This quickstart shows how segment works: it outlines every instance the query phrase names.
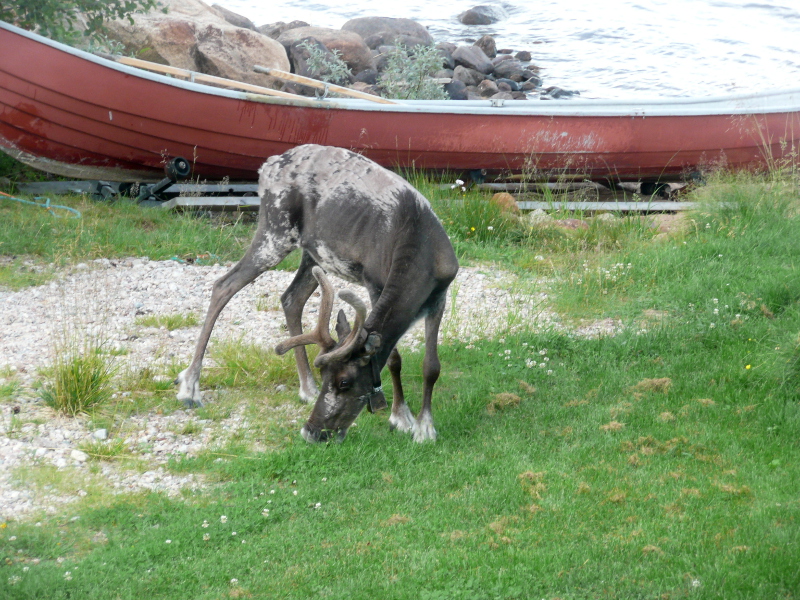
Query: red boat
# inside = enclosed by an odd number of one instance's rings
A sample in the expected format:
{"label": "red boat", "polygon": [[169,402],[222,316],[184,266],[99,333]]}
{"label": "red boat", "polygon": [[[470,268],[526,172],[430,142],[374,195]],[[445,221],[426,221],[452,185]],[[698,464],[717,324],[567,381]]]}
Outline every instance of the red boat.
{"label": "red boat", "polygon": [[734,169],[769,168],[795,152],[800,138],[800,89],[705,98],[652,100],[404,101],[385,105],[358,99],[285,98],[200,84],[146,71],[90,54],[0,22],[0,149],[34,168],[71,177],[117,181],[145,181],[161,179],[166,159],[181,155],[191,161],[194,176],[211,179],[254,180],[264,159],[300,144],[313,143],[350,148],[388,167],[448,170],[529,171],[551,179],[575,176],[596,180],[676,180],[690,172],[718,166]]}

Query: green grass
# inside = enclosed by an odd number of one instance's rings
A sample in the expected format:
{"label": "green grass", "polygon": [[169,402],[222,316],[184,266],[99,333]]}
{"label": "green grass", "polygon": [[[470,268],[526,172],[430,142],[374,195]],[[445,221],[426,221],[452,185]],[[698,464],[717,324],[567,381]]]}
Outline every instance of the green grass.
{"label": "green grass", "polygon": [[199,317],[193,313],[172,313],[174,314],[156,315],[149,315],[137,317],[135,324],[145,327],[150,327],[159,328],[163,327],[169,331],[197,326],[199,323]]}
{"label": "green grass", "polygon": [[[0,252],[6,256],[25,256],[45,264],[104,258],[119,258],[131,256],[147,256],[154,260],[175,258],[189,262],[206,263],[236,261],[241,257],[252,237],[255,225],[248,219],[228,222],[199,217],[190,213],[172,214],[157,208],[144,208],[126,200],[111,204],[94,202],[78,197],[59,197],[58,203],[78,209],[82,214],[82,218],[55,218],[46,211],[0,199]],[[0,270],[0,285],[17,285],[9,275],[7,266]]]}
{"label": "green grass", "polygon": [[215,343],[209,350],[209,357],[215,362],[204,369],[204,385],[211,387],[234,388],[238,389],[255,388],[264,389],[265,384],[271,387],[278,385],[296,385],[297,377],[293,354],[278,356],[272,348],[267,348],[237,339],[231,339]]}
{"label": "green grass", "polygon": [[[493,213],[452,214],[451,235],[465,261],[491,260],[530,279],[545,275],[551,279],[552,297],[565,319],[616,317],[627,325],[618,336],[587,339],[552,332],[511,334],[500,340],[441,346],[442,374],[433,399],[438,442],[420,445],[389,430],[386,413],[361,416],[343,444],[309,446],[298,435],[299,424],[276,424],[254,438],[271,443],[269,451],[249,450],[246,436],[227,447],[169,464],[172,471],[200,473],[214,486],[173,500],[157,494],[126,496],[79,506],[79,520],[44,516],[40,524],[12,521],[0,533],[3,598],[421,598],[425,599],[598,598],[799,598],[800,589],[800,281],[795,270],[800,258],[800,220],[797,216],[797,188],[735,178],[700,189],[694,197],[708,204],[694,215],[689,233],[654,242],[649,228],[630,222],[578,233],[504,231],[495,238],[470,237],[463,224],[499,223]],[[259,421],[271,387],[280,381],[295,391],[293,363],[236,342],[217,346],[203,387],[218,389],[226,401],[206,406],[197,418],[209,418],[247,396],[254,408],[248,420]],[[421,354],[404,354],[406,396],[417,409],[421,392]]]}

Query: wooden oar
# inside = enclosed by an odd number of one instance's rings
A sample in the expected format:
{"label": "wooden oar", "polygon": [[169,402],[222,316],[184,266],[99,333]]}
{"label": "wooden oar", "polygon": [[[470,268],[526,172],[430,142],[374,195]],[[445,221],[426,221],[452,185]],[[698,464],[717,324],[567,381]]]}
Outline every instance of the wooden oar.
{"label": "wooden oar", "polygon": [[374,95],[344,87],[319,81],[311,78],[275,69],[256,65],[252,68],[257,72],[269,75],[283,80],[292,82],[319,89],[326,89],[331,92],[355,98],[367,100],[378,103],[389,104],[396,104],[398,103]]}
{"label": "wooden oar", "polygon": [[189,70],[129,57],[98,54],[103,57],[125,65],[184,78],[193,82],[218,85],[229,88],[248,91],[263,95],[307,101],[311,99],[303,96],[224,78],[203,74]]}

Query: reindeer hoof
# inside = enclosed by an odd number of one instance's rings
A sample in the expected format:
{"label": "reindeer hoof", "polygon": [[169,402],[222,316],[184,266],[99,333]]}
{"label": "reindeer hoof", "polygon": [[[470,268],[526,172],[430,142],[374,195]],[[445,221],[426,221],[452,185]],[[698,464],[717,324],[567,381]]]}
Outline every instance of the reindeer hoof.
{"label": "reindeer hoof", "polygon": [[389,418],[390,430],[394,431],[395,430],[405,433],[415,433],[416,422],[412,413],[406,404],[402,404],[397,410],[393,410]]}
{"label": "reindeer hoof", "polygon": [[414,441],[418,443],[429,441],[434,442],[438,436],[434,426],[433,421],[429,414],[422,413],[417,421],[413,437]]}
{"label": "reindeer hoof", "polygon": [[202,408],[204,406],[202,402],[203,401],[191,399],[183,399],[181,401],[185,408],[190,409]]}

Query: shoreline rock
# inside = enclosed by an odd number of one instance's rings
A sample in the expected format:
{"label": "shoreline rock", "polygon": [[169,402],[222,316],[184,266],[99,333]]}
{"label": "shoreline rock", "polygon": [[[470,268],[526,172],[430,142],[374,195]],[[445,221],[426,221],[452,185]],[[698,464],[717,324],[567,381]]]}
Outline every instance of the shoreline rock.
{"label": "shoreline rock", "polygon": [[[331,53],[338,53],[351,70],[350,84],[380,94],[380,76],[386,64],[385,56],[399,46],[408,49],[436,46],[442,58],[441,71],[435,74],[450,99],[492,99],[484,91],[499,80],[505,80],[510,89],[498,85],[496,98],[531,99],[538,94],[544,99],[565,98],[575,94],[551,85],[551,92],[543,91],[539,67],[531,63],[532,55],[529,50],[499,49],[493,36],[485,35],[472,44],[435,40],[423,25],[411,19],[388,17],[360,17],[349,20],[338,30],[298,21],[269,23],[257,26],[249,19],[217,4],[209,5],[200,0],[162,0],[168,12],[155,11],[133,15],[133,26],[125,19],[108,23],[108,38],[123,45],[126,53],[150,61],[226,78],[313,96],[315,90],[303,86],[291,85],[251,70],[255,64],[317,78],[295,46],[303,40],[323,46]],[[458,17],[463,23],[467,13],[499,21],[508,17],[501,8],[493,6],[477,6]],[[458,80],[465,85],[453,84],[445,79]],[[507,81],[518,84],[517,89]]]}

